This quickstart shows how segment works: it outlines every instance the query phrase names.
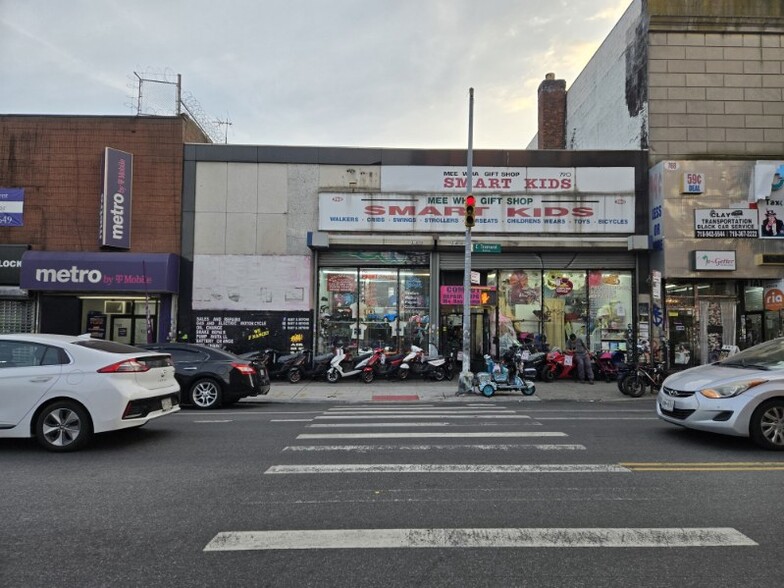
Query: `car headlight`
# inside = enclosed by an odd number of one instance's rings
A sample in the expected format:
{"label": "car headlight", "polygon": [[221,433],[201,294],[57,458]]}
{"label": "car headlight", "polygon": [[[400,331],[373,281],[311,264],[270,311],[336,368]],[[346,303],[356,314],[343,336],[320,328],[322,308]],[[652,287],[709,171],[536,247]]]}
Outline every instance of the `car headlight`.
{"label": "car headlight", "polygon": [[700,393],[707,398],[716,399],[727,398],[737,396],[758,385],[765,383],[768,380],[756,379],[755,380],[745,381],[702,389]]}

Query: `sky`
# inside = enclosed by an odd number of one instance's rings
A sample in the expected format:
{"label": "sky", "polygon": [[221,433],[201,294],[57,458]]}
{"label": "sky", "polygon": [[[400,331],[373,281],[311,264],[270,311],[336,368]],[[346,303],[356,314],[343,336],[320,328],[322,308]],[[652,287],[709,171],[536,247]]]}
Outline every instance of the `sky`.
{"label": "sky", "polygon": [[537,132],[537,88],[549,71],[570,86],[632,1],[627,0],[0,0],[0,114],[136,115],[139,107],[139,76],[142,82],[142,110],[152,114],[174,114],[176,78],[181,74],[183,99],[220,141],[233,144],[465,149],[468,141],[469,89],[474,88],[473,145],[475,149],[524,149]]}

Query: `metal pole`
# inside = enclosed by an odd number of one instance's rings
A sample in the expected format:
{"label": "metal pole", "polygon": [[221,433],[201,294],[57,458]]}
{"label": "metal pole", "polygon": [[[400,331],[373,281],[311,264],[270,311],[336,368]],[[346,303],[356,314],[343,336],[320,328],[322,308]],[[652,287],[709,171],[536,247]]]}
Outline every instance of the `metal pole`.
{"label": "metal pole", "polygon": [[[471,255],[472,251],[471,238],[471,228],[466,226],[465,239],[464,268],[463,295],[463,335],[462,348],[463,352],[462,369],[458,382],[458,394],[473,393],[473,375],[470,369],[471,316],[471,283],[470,279],[471,269]],[[473,187],[472,171],[473,163],[473,116],[474,88],[469,88],[469,109],[466,188],[466,196],[472,193]]]}

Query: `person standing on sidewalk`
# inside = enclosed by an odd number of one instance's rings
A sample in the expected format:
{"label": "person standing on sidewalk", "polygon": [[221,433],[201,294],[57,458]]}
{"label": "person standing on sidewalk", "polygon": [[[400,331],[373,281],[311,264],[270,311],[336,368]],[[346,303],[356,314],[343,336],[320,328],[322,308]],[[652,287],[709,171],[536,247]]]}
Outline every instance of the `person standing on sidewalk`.
{"label": "person standing on sidewalk", "polygon": [[587,379],[590,385],[594,385],[594,376],[589,355],[587,346],[582,338],[572,333],[569,337],[567,348],[574,352],[574,359],[577,364],[578,380],[582,383]]}

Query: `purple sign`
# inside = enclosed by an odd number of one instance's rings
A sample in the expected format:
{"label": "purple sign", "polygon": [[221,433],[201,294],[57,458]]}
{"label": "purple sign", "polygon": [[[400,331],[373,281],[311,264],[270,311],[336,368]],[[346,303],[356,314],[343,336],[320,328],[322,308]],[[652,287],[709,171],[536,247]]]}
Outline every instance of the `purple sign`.
{"label": "purple sign", "polygon": [[101,246],[125,249],[130,249],[133,160],[132,154],[106,147],[105,151],[103,175],[103,192],[101,200],[100,227],[100,242]]}
{"label": "purple sign", "polygon": [[26,251],[22,257],[20,287],[31,290],[126,292],[178,292],[179,258],[173,254],[142,254],[113,252],[97,253]]}
{"label": "purple sign", "polygon": [[24,188],[6,188],[0,187],[0,227],[19,226],[23,226]]}

